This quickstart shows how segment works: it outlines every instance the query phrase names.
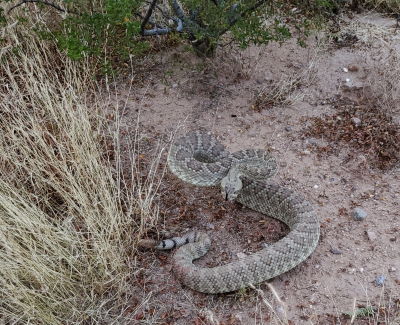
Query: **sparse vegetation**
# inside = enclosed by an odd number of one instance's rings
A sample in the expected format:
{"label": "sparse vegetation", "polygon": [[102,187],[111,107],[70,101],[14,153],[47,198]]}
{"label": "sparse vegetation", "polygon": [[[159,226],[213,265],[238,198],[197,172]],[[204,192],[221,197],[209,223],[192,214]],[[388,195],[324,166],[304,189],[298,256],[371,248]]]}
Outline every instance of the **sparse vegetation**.
{"label": "sparse vegetation", "polygon": [[[237,43],[242,49],[250,44],[260,45],[275,41],[281,43],[293,36],[297,37],[299,44],[303,46],[311,28],[311,24],[303,14],[289,3],[277,2],[268,0],[239,2],[233,0],[225,1],[212,1],[194,0],[178,2],[158,1],[154,0],[150,3],[138,0],[112,0],[87,2],[78,0],[55,3],[28,0],[19,2],[8,8],[7,12],[21,22],[29,23],[42,38],[56,41],[61,50],[65,50],[71,59],[81,59],[88,57],[94,59],[93,66],[100,68],[103,74],[113,72],[118,65],[118,61],[128,62],[131,56],[139,56],[149,50],[148,38],[168,35],[167,43],[187,39],[198,54],[209,56],[215,53],[217,45]],[[317,0],[312,9],[329,5],[329,0]],[[36,7],[37,13],[34,18],[26,12],[28,7]],[[6,16],[0,12],[1,21],[6,22]],[[53,19],[47,18],[50,12]],[[159,47],[159,41],[153,40]]]}
{"label": "sparse vegetation", "polygon": [[[145,279],[145,267],[137,258],[136,243],[144,234],[156,236],[161,229],[156,194],[165,166],[159,166],[161,151],[157,148],[152,158],[146,160],[140,155],[139,143],[149,144],[152,138],[139,135],[138,129],[123,129],[120,123],[121,104],[117,93],[104,93],[104,88],[92,78],[94,70],[100,75],[114,71],[120,56],[126,65],[136,55],[147,53],[152,43],[144,37],[137,11],[144,17],[147,8],[129,1],[97,3],[101,15],[88,3],[57,3],[71,10],[70,16],[42,4],[24,4],[35,11],[33,15],[20,7],[15,9],[16,18],[0,15],[1,40],[0,61],[0,324],[119,324],[123,322],[157,324],[173,321],[184,315],[172,308],[165,313],[153,307],[161,302],[154,298],[152,288],[138,298],[132,289]],[[399,113],[400,93],[400,71],[398,54],[394,50],[384,57],[372,48],[379,38],[385,46],[389,31],[362,27],[351,23],[346,27],[355,42],[369,47],[368,54],[375,58],[366,73],[364,88],[357,91],[348,86],[344,93],[356,94],[359,101],[331,100],[337,114],[313,118],[309,136],[324,136],[324,141],[345,143],[367,155],[373,165],[390,171],[399,166],[400,134],[398,122],[392,117]],[[379,324],[397,325],[400,320],[400,301],[396,291],[383,290],[380,296],[369,297],[347,313],[319,315],[309,307],[308,300],[301,306],[287,306],[282,294],[270,286],[254,291],[243,290],[229,296],[221,295],[209,299],[217,311],[203,309],[206,299],[200,295],[193,295],[199,317],[194,323],[219,324],[218,306],[229,308],[232,301],[238,305],[259,299],[254,312],[254,322],[290,325],[288,307],[298,310],[306,324],[330,323]],[[261,110],[292,105],[304,98],[305,90],[316,83],[315,74],[319,64],[319,50],[298,73],[266,86],[257,94],[255,108]],[[225,227],[231,234],[250,226],[258,230],[258,235],[245,238],[261,244],[274,227],[265,222],[232,219],[229,215],[240,208],[225,209],[216,195],[205,204],[212,212],[210,227],[229,217]],[[257,21],[241,35],[239,29],[245,29],[247,21],[239,21],[223,36],[219,35],[203,48],[214,50],[215,42],[230,41],[224,36],[235,37],[239,45],[283,40],[289,36],[282,24],[267,20],[277,34],[270,36],[264,31],[259,40]],[[171,226],[172,230],[182,224],[196,226],[199,206],[192,204],[192,197],[183,194],[184,188],[168,188],[169,210],[178,209]],[[201,43],[211,27],[218,25],[231,10],[233,2],[225,2],[214,21],[208,22],[210,16],[194,13],[203,3],[197,0],[192,7],[182,5],[187,15],[201,27],[193,34]],[[155,8],[152,18],[176,34],[165,37],[175,44],[189,35],[177,32],[178,22],[168,23],[169,17],[176,18],[172,9],[167,18]],[[242,58],[232,63],[232,71],[250,80],[258,55],[245,67],[236,65]],[[207,79],[208,59],[193,65],[194,73]],[[372,1],[361,2],[389,6],[397,13],[400,4],[396,0]],[[158,90],[165,97],[174,91],[165,80]],[[233,324],[239,323],[241,318],[234,318],[237,305],[226,319]],[[387,230],[396,245],[398,228],[391,227]],[[118,106],[110,108],[104,98],[113,95]],[[166,67],[165,74],[174,79],[179,72]],[[320,156],[331,153],[329,146],[318,148]],[[84,9],[91,13],[82,16],[74,15],[72,11]],[[294,12],[292,18],[300,24],[300,12]],[[29,29],[35,24],[42,39]],[[154,25],[144,25],[150,36]],[[354,116],[361,120],[357,128],[352,120]],[[215,6],[213,1],[208,1],[206,11]],[[168,215],[161,210],[164,227]],[[275,240],[283,231],[275,227]],[[49,14],[57,25],[49,26]],[[212,74],[218,82],[221,70]],[[308,168],[307,177],[311,179],[313,170]],[[221,260],[224,264],[229,257],[226,253]],[[167,257],[162,254],[161,263],[166,263]],[[303,24],[300,35],[309,27]],[[180,88],[187,80],[178,80]],[[194,48],[185,46],[190,55]],[[288,290],[292,290],[292,283],[287,281]],[[317,291],[317,284],[313,281],[311,285]],[[222,92],[224,85],[217,89]]]}
{"label": "sparse vegetation", "polygon": [[[157,217],[157,211],[152,199],[156,188],[152,172],[144,182],[137,174],[137,148],[131,148],[132,173],[127,173],[122,170],[119,142],[116,131],[108,130],[102,118],[102,103],[96,95],[96,84],[91,81],[89,72],[85,73],[51,46],[39,41],[33,35],[28,41],[11,29],[7,41],[20,49],[17,53],[7,52],[2,56],[0,112],[0,260],[0,320],[6,324],[99,324],[103,322],[113,324],[132,317],[135,313],[130,304],[131,295],[129,289],[131,277],[138,272],[134,260],[136,243],[141,234]],[[115,160],[110,160],[110,153],[104,156],[100,139],[107,144],[107,148],[115,153]]]}

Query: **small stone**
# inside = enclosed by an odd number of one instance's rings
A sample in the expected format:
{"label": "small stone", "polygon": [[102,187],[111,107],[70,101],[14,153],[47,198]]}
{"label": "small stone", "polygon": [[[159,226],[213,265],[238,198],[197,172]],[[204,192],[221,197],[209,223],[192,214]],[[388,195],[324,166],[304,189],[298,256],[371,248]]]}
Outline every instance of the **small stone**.
{"label": "small stone", "polygon": [[353,125],[358,126],[359,126],[359,125],[361,122],[362,121],[358,118],[355,117],[351,118],[351,121]]}
{"label": "small stone", "polygon": [[207,223],[206,228],[209,229],[215,229],[215,226],[211,223]]}
{"label": "small stone", "polygon": [[309,140],[308,138],[308,143],[313,144],[317,144],[318,142],[318,140],[314,138],[310,138]]}
{"label": "small stone", "polygon": [[343,71],[347,73],[348,71],[348,69],[347,68],[343,68]]}
{"label": "small stone", "polygon": [[394,267],[390,267],[389,270],[389,272],[395,272],[396,270],[396,268]]}
{"label": "small stone", "polygon": [[382,286],[384,284],[386,277],[383,275],[381,275],[376,278],[376,283],[378,286]]}
{"label": "small stone", "polygon": [[354,88],[359,89],[365,88],[364,87],[364,83],[360,81],[355,81],[357,82],[353,82],[351,86]]}
{"label": "small stone", "polygon": [[323,175],[319,174],[318,173],[318,177],[322,180],[324,179]]}
{"label": "small stone", "polygon": [[366,212],[359,208],[355,208],[351,213],[351,215],[355,221],[360,221],[364,220],[367,216]]}
{"label": "small stone", "polygon": [[285,130],[289,132],[290,130],[291,132],[291,127],[290,126],[286,126],[285,129]]}
{"label": "small stone", "polygon": [[378,238],[377,237],[375,233],[371,231],[367,231],[367,235],[370,241],[374,241]]}
{"label": "small stone", "polygon": [[257,78],[256,81],[258,84],[262,84],[263,83],[263,79],[259,78]]}
{"label": "small stone", "polygon": [[331,249],[331,253],[336,254],[342,254],[342,253],[339,249],[333,248]]}
{"label": "small stone", "polygon": [[330,182],[331,180],[333,183],[334,179],[335,178],[330,178]]}
{"label": "small stone", "polygon": [[348,71],[355,72],[359,71],[360,69],[360,67],[356,64],[350,64],[348,67]]}
{"label": "small stone", "polygon": [[317,303],[318,300],[315,294],[312,294],[309,300],[310,303],[313,304]]}
{"label": "small stone", "polygon": [[275,309],[275,311],[279,318],[282,319],[286,316],[286,313],[284,308],[280,306],[276,306]]}
{"label": "small stone", "polygon": [[314,189],[317,189],[318,187],[318,185],[314,185]]}
{"label": "small stone", "polygon": [[174,84],[173,83],[172,88],[177,88],[178,86],[178,84]]}
{"label": "small stone", "polygon": [[356,273],[356,269],[354,268],[350,268],[347,270],[348,274],[355,274]]}
{"label": "small stone", "polygon": [[220,119],[222,118],[221,115],[218,115],[217,118]]}
{"label": "small stone", "polygon": [[305,150],[301,152],[301,154],[306,155],[310,155],[310,151],[306,150]]}
{"label": "small stone", "polygon": [[257,135],[258,134],[252,133],[248,135],[250,136],[248,137],[252,137],[255,138]]}
{"label": "small stone", "polygon": [[[348,78],[345,79],[346,83],[350,83],[350,79]],[[350,86],[350,85],[349,84],[349,86]]]}

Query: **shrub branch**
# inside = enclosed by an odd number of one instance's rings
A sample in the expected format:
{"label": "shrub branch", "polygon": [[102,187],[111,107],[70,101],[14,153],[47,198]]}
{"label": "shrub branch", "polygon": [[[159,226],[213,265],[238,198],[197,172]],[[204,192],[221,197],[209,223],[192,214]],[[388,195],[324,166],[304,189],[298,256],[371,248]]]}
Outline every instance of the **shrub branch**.
{"label": "shrub branch", "polygon": [[11,11],[20,6],[26,3],[39,3],[50,6],[62,12],[67,13],[78,14],[76,15],[82,16],[82,14],[78,12],[74,11],[68,11],[52,3],[46,1],[40,0],[24,0],[19,3],[13,6],[8,10],[7,14],[10,14]]}

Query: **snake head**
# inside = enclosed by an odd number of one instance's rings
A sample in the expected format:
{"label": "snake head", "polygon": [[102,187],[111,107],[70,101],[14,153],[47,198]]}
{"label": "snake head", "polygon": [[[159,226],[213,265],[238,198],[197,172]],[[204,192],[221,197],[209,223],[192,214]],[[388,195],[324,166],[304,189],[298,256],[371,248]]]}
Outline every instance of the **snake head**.
{"label": "snake head", "polygon": [[240,178],[240,176],[236,171],[236,169],[231,169],[226,177],[223,178],[221,182],[221,192],[223,196],[223,198],[227,201],[233,201],[238,196],[239,192],[242,188],[242,182]]}

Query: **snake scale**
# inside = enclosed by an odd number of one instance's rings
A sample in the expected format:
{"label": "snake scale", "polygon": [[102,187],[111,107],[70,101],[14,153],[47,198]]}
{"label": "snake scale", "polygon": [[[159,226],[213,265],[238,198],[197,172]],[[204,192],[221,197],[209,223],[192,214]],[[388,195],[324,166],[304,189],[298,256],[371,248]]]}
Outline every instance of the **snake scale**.
{"label": "snake scale", "polygon": [[292,190],[266,180],[275,176],[278,168],[275,158],[267,151],[249,149],[231,153],[211,135],[195,132],[182,137],[175,142],[171,148],[168,158],[168,166],[174,174],[183,180],[197,186],[213,186],[221,183],[223,198],[230,200],[235,199],[244,206],[282,221],[289,226],[290,232],[286,237],[258,252],[224,265],[211,268],[200,268],[194,265],[192,261],[206,254],[211,246],[211,242],[207,234],[194,232],[178,237],[157,242],[153,240],[142,240],[140,245],[157,249],[169,249],[181,246],[174,254],[172,269],[179,281],[194,290],[205,293],[220,293],[234,291],[270,279],[291,269],[306,259],[313,251],[318,243],[320,230],[318,218],[311,205],[303,196],[296,193]]}

